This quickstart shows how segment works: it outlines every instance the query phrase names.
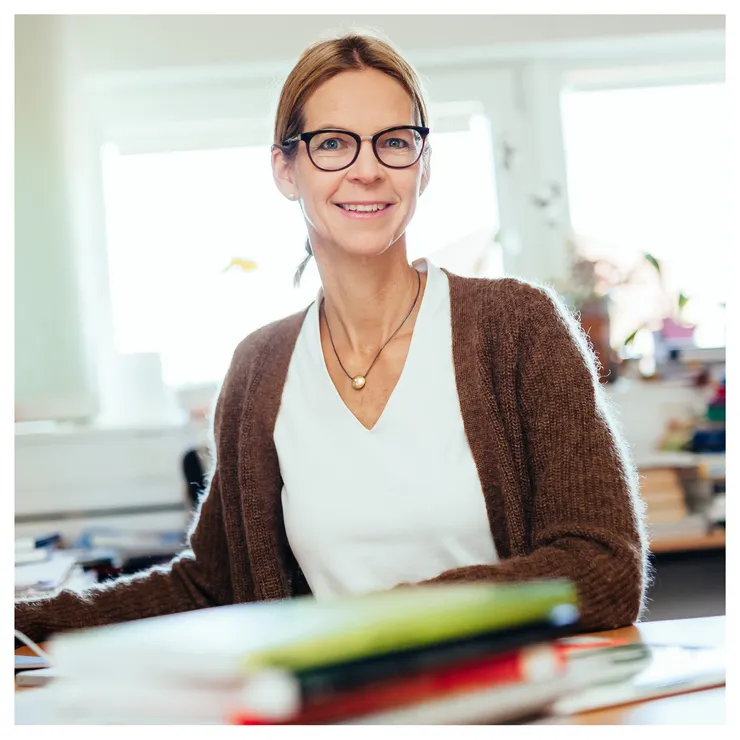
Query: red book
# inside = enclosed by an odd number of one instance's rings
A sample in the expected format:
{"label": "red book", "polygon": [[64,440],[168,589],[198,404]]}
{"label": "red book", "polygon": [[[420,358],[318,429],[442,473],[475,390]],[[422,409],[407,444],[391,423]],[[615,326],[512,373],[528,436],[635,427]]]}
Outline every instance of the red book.
{"label": "red book", "polygon": [[545,644],[497,655],[491,655],[410,677],[386,680],[357,690],[339,693],[304,707],[295,716],[277,722],[258,716],[247,708],[235,712],[230,719],[230,724],[323,724],[345,720],[383,710],[411,705],[444,696],[498,686],[506,686],[534,681],[547,681],[562,675],[565,668],[565,657],[554,646]]}

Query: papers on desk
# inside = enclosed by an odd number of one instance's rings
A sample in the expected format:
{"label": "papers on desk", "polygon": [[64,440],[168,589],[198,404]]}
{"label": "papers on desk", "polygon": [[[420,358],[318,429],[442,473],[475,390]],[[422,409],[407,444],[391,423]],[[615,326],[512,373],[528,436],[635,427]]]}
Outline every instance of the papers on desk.
{"label": "papers on desk", "polygon": [[689,647],[675,644],[653,645],[639,643],[584,651],[569,657],[569,676],[580,689],[558,701],[553,708],[553,715],[563,716],[674,695],[696,690],[724,686],[726,677],[726,658],[724,649],[707,647]]}
{"label": "papers on desk", "polygon": [[14,573],[15,589],[15,596],[19,597],[53,591],[61,587],[70,575],[76,563],[75,555],[59,550],[51,552],[48,558],[43,561],[16,565]]}
{"label": "papers on desk", "polygon": [[48,686],[15,692],[15,708],[14,725],[57,725],[58,723],[53,704],[49,701],[48,694],[50,690]]}
{"label": "papers on desk", "polygon": [[57,532],[39,536],[15,538],[15,565],[30,563],[42,562],[48,560],[52,551],[61,542],[61,537]]}
{"label": "papers on desk", "polygon": [[15,554],[15,566],[27,564],[44,562],[49,559],[51,552],[48,548],[36,548],[32,549],[24,549],[22,550],[16,549]]}

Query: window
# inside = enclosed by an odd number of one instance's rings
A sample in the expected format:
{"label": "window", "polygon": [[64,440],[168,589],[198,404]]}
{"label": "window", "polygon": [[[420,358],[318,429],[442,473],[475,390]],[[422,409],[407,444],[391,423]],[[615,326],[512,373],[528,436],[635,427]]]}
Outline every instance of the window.
{"label": "window", "polygon": [[[223,377],[236,344],[253,330],[309,305],[321,284],[314,263],[309,264],[299,289],[293,287],[293,273],[304,255],[305,227],[299,208],[279,196],[271,177],[269,145],[232,148],[125,154],[109,146],[104,149],[104,180],[111,300],[116,350],[121,353],[155,352],[161,355],[165,381],[174,387],[217,382]],[[468,128],[432,134],[433,158],[432,178],[408,232],[409,258],[429,256],[437,265],[461,274],[502,275],[501,256],[494,239],[498,224],[490,136],[484,116],[472,116]],[[235,257],[255,262],[257,270],[226,269]]]}
{"label": "window", "polygon": [[[561,96],[571,220],[576,237],[589,256],[605,258],[625,270],[639,262],[645,252],[655,255],[664,265],[666,286],[676,297],[680,291],[690,298],[684,318],[697,325],[694,340],[700,346],[720,346],[725,344],[724,302],[727,294],[727,163],[726,100],[724,83],[600,90],[568,91]],[[620,289],[615,295],[612,340],[617,347],[651,312],[644,286]]]}
{"label": "window", "polygon": [[[271,176],[269,146],[122,155],[110,150],[105,157],[104,176],[111,300],[116,350],[121,353],[152,352],[160,353],[166,383],[177,386],[216,382],[223,376],[236,346],[250,331],[308,305],[317,289],[317,275],[309,269],[299,290],[292,287],[294,269],[302,258],[305,229],[298,208],[278,195]],[[234,258],[256,262],[257,270],[227,269]]]}
{"label": "window", "polygon": [[451,131],[433,132],[430,137],[432,150],[430,183],[420,199],[417,212],[408,229],[408,248],[410,260],[425,255],[437,265],[463,276],[501,277],[504,273],[501,247],[495,239],[499,223],[490,123],[485,115],[475,114],[470,116],[467,127]]}

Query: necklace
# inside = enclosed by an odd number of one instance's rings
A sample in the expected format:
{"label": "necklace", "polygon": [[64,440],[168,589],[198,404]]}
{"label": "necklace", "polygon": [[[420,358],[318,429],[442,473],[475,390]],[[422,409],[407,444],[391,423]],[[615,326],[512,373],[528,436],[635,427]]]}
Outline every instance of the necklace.
{"label": "necklace", "polygon": [[403,326],[409,318],[415,307],[419,297],[421,285],[421,278],[420,274],[417,270],[418,285],[416,295],[413,303],[409,311],[399,326],[381,347],[366,372],[361,375],[353,376],[349,374],[342,363],[334,343],[331,331],[325,311],[324,306],[324,300],[322,300],[320,310],[323,315],[333,350],[341,368],[345,374],[351,381],[353,389],[358,391],[363,389],[366,383],[366,378],[383,350]]}

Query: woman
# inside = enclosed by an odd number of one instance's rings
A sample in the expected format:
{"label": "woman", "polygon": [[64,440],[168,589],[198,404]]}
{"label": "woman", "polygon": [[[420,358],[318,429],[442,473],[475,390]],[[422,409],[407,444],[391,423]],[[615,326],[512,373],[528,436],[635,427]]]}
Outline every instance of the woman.
{"label": "woman", "polygon": [[618,628],[635,620],[642,606],[646,577],[646,547],[635,473],[606,410],[592,354],[581,332],[553,293],[518,280],[461,279],[425,261],[407,263],[405,232],[430,176],[427,111],[416,75],[390,46],[373,38],[350,35],[307,48],[285,82],[277,112],[272,160],[275,183],[284,197],[300,203],[308,231],[307,258],[315,256],[323,288],[306,311],[257,330],[238,346],[214,410],[214,432],[217,461],[190,536],[190,548],[171,563],[79,593],[64,592],[53,598],[16,604],[16,627],[37,641],[59,631],[232,603],[283,598],[310,593],[322,598],[429,583],[569,578],[578,586],[584,629]]}

